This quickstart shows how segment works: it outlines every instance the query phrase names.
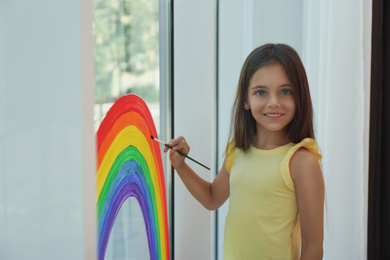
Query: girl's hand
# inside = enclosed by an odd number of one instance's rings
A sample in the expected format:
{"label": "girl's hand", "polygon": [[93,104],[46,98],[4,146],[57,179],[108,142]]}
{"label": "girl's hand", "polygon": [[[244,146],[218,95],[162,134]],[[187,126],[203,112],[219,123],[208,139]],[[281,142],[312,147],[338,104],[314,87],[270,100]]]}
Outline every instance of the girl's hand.
{"label": "girl's hand", "polygon": [[[189,154],[190,148],[188,144],[183,136],[179,137],[170,141],[171,142],[166,143],[172,147],[172,149],[170,149],[169,158],[171,162],[175,169],[182,167],[185,163],[184,161],[185,157],[181,156],[177,151],[179,151],[185,154]],[[168,152],[169,148],[165,147],[163,151],[164,153]]]}
{"label": "girl's hand", "polygon": [[169,158],[178,175],[192,195],[206,208],[210,210],[216,210],[226,201],[229,196],[230,189],[229,182],[230,175],[227,171],[226,166],[226,160],[224,163],[219,173],[212,183],[201,178],[197,173],[193,171],[189,165],[185,163],[185,157],[179,154],[178,151],[186,155],[190,152],[190,148],[184,137],[181,136],[175,139],[174,139],[167,143],[172,149],[165,147],[163,151],[165,153],[169,152]]}

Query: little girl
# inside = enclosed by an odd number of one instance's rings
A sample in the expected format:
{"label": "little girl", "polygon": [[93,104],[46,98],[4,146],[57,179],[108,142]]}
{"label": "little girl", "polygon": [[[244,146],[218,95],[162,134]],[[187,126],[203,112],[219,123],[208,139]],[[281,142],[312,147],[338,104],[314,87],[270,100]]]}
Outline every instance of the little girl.
{"label": "little girl", "polygon": [[266,44],[255,49],[247,58],[242,68],[232,115],[232,138],[226,149],[226,157],[222,167],[212,183],[203,180],[185,163],[184,159],[177,151],[188,154],[190,147],[182,136],[168,142],[173,148],[169,154],[171,162],[183,182],[194,197],[209,210],[216,210],[230,197],[229,208],[225,226],[224,251],[224,259],[268,259],[282,260],[291,259],[322,259],[323,251],[323,228],[324,184],[320,164],[321,156],[318,151],[318,146],[314,139],[312,119],[313,115],[310,94],[305,70],[297,53],[289,46],[282,44]]}

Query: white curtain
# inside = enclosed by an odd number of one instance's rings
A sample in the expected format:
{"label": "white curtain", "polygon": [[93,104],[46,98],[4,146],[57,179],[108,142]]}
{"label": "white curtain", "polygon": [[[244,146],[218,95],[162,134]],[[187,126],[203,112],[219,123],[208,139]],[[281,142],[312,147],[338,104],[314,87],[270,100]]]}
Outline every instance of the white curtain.
{"label": "white curtain", "polygon": [[309,79],[316,118],[315,117],[316,135],[324,158],[322,162],[326,189],[325,235],[324,246],[324,259],[366,259],[367,243],[368,153],[369,102],[370,90],[369,82],[370,78],[370,56],[371,48],[370,44],[371,28],[371,1],[339,0],[317,1],[305,0],[304,42],[303,58]]}

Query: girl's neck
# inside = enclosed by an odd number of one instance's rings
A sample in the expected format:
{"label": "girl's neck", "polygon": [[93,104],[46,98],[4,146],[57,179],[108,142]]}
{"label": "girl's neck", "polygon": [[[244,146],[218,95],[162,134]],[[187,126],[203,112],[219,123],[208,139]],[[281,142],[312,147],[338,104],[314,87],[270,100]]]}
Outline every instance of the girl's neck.
{"label": "girl's neck", "polygon": [[264,150],[267,150],[274,149],[287,144],[291,142],[287,134],[283,132],[284,133],[279,133],[265,134],[261,134],[257,133],[253,140],[252,145],[256,148]]}

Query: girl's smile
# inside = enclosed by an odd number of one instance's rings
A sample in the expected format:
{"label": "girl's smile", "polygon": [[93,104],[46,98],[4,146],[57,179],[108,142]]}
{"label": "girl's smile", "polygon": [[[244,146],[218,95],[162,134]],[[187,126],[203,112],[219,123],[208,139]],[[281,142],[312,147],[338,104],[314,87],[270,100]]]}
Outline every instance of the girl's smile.
{"label": "girl's smile", "polygon": [[265,113],[267,114],[263,114],[270,120],[276,120],[280,118],[280,117],[284,115],[280,113]]}
{"label": "girl's smile", "polygon": [[296,107],[293,95],[293,87],[289,80],[283,67],[278,64],[271,64],[261,68],[254,73],[249,85],[247,101],[245,103],[245,109],[250,110],[256,122],[257,133],[261,132],[261,135],[279,132],[283,134],[287,134],[286,127],[294,118]]}

